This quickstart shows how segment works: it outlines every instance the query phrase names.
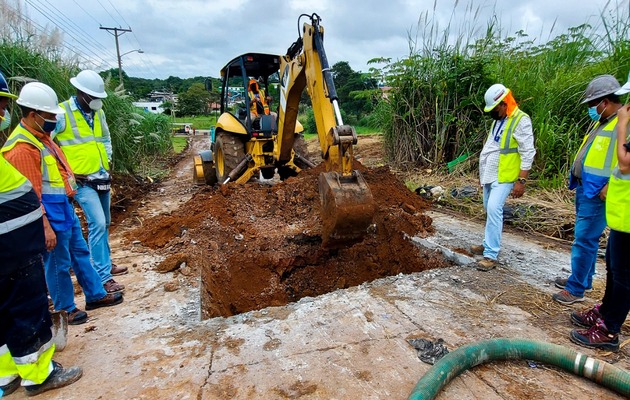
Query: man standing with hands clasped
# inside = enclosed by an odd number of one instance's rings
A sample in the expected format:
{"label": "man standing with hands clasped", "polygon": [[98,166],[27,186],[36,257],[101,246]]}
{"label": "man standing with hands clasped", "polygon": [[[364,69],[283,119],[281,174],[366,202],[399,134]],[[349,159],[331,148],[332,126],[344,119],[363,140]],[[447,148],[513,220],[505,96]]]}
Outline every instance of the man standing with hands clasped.
{"label": "man standing with hands clasped", "polygon": [[501,242],[503,222],[503,207],[509,195],[518,198],[522,196],[525,190],[526,180],[535,155],[534,140],[531,119],[527,114],[520,110],[510,90],[501,84],[494,84],[486,92],[484,97],[486,105],[484,109],[494,120],[480,156],[479,166],[480,172],[480,182],[483,188],[483,202],[487,215],[483,245],[475,245],[470,247],[473,254],[483,255],[484,259],[477,263],[477,269],[483,271],[492,270],[496,265]]}
{"label": "man standing with hands clasped", "polygon": [[88,241],[92,263],[108,293],[123,292],[124,286],[113,280],[113,275],[122,275],[128,272],[126,267],[121,267],[112,263],[109,241],[109,228],[111,220],[110,207],[110,187],[111,183],[110,166],[112,155],[110,134],[102,107],[102,99],[107,97],[103,80],[95,71],[85,70],[69,80],[77,90],[77,94],[59,105],[66,111],[59,116],[54,139],[59,144],[73,171],[77,180],[78,188],[75,198],[84,212],[88,226]]}

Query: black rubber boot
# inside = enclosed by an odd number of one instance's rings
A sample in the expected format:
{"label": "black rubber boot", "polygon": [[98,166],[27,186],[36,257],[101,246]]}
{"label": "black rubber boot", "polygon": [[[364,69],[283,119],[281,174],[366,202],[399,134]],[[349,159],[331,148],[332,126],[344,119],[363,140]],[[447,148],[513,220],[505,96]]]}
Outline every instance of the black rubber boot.
{"label": "black rubber boot", "polygon": [[21,384],[21,379],[18,377],[9,383],[0,387],[1,388],[3,392],[2,397],[5,397],[16,391],[20,386]]}

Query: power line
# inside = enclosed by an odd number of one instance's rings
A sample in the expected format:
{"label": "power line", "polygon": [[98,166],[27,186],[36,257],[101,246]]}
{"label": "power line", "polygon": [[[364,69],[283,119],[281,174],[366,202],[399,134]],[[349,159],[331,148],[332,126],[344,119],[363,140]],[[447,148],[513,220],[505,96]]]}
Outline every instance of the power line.
{"label": "power line", "polygon": [[104,7],[100,0],[96,0],[112,19],[112,21],[116,23],[120,26],[120,24],[112,15],[107,8]]}
{"label": "power line", "polygon": [[[95,57],[105,64],[109,63],[105,60],[98,54],[80,40],[75,37],[72,33],[68,32],[62,27],[46,13],[36,5],[30,0],[25,0],[28,4],[41,14],[63,32],[75,40],[78,44],[84,48]],[[44,31],[46,29],[41,29]],[[30,21],[33,22],[35,21]]]}
{"label": "power line", "polygon": [[[72,20],[66,16],[57,8],[51,3],[45,5],[41,4],[42,0],[40,0],[40,7],[52,7],[51,11],[54,14],[60,24],[71,30],[80,37],[82,36],[87,37],[93,36],[89,34],[78,25]],[[92,42],[87,42],[91,45],[97,46],[99,50],[105,53],[109,51],[104,45],[95,40]],[[27,0],[29,3],[34,0]],[[114,54],[109,54],[112,56]]]}

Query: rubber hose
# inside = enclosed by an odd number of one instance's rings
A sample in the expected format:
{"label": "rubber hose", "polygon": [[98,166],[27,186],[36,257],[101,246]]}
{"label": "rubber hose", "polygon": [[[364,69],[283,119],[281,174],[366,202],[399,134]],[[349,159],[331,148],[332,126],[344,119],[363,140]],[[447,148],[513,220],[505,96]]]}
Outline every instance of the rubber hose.
{"label": "rubber hose", "polygon": [[461,347],[443,357],[419,380],[409,397],[409,400],[431,400],[435,398],[441,389],[453,379],[466,370],[488,361],[501,360],[524,359],[537,361],[556,366],[580,376],[585,377],[625,396],[630,396],[630,372],[564,347],[544,342],[521,339],[500,338],[472,343]]}

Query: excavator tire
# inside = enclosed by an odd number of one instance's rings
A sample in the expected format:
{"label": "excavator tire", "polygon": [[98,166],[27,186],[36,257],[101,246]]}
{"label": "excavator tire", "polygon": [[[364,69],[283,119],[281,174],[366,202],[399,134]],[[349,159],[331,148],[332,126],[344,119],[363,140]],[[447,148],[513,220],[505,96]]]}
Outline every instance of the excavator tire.
{"label": "excavator tire", "polygon": [[230,172],[235,168],[245,155],[244,143],[235,135],[224,132],[219,132],[216,137],[214,155],[214,161],[216,172],[216,176],[219,182],[222,183],[227,179]]}
{"label": "excavator tire", "polygon": [[208,185],[215,185],[218,181],[218,180],[214,164],[214,162],[209,162],[205,161],[207,162],[203,162],[202,167],[203,165],[203,171],[205,182]]}

